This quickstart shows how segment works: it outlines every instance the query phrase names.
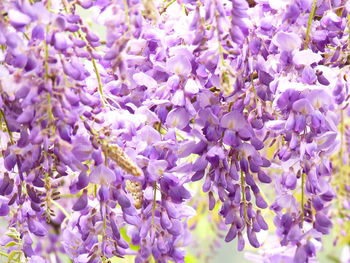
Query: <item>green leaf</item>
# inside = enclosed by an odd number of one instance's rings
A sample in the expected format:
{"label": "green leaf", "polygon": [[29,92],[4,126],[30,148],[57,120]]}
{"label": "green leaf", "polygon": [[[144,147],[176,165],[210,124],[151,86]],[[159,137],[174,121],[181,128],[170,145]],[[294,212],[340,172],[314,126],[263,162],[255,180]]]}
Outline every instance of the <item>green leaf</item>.
{"label": "green leaf", "polygon": [[13,233],[7,233],[6,235],[14,239],[18,240],[19,238],[17,234]]}
{"label": "green leaf", "polygon": [[11,241],[4,246],[6,247],[10,247],[18,245],[18,243],[14,241]]}

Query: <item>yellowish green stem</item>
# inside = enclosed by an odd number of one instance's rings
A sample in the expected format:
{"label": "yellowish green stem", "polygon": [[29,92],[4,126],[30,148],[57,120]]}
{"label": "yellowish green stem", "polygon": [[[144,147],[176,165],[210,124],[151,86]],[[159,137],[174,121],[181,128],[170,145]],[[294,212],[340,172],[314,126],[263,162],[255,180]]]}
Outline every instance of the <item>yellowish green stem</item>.
{"label": "yellowish green stem", "polygon": [[51,203],[55,205],[66,217],[66,218],[70,219],[71,218],[70,214],[66,211],[64,207],[59,204],[59,203],[54,200],[51,200]]}
{"label": "yellowish green stem", "polygon": [[[45,59],[44,63],[46,64],[44,64],[45,70],[45,80],[46,82],[49,78],[49,68],[48,63],[49,51],[49,47],[47,42],[45,39]],[[49,25],[47,25],[46,28],[46,37],[48,36],[49,32]]]}
{"label": "yellowish green stem", "polygon": [[347,20],[348,34],[348,50],[350,47],[350,14],[347,15]]}
{"label": "yellowish green stem", "polygon": [[343,154],[344,136],[344,114],[342,108],[340,111],[340,119],[341,117],[340,124],[340,144],[339,157],[340,165],[339,169],[340,175],[341,176],[342,169],[343,165]]}
{"label": "yellowish green stem", "polygon": [[[173,4],[175,1],[176,3],[176,0],[172,0],[166,4],[161,10],[160,12],[161,14],[165,12],[169,6]],[[164,2],[166,2],[165,0]]]}
{"label": "yellowish green stem", "polygon": [[29,40],[30,40],[30,39],[27,33],[24,32],[23,34],[26,39]]}
{"label": "yellowish green stem", "polygon": [[153,187],[154,193],[153,200],[152,215],[152,225],[154,225],[155,212],[156,208],[156,196],[157,184],[155,181]]}
{"label": "yellowish green stem", "polygon": [[308,47],[308,46],[310,39],[310,34],[312,22],[315,14],[316,8],[317,0],[313,0],[312,9],[311,7],[311,12],[310,12],[307,26],[306,37],[305,42],[304,49],[307,49]]}
{"label": "yellowish green stem", "polygon": [[254,83],[254,81],[253,74],[250,74],[250,78],[253,92],[254,94],[254,98],[256,106],[258,105],[258,98]]}
{"label": "yellowish green stem", "polygon": [[88,51],[90,52],[91,56],[91,61],[93,65],[94,70],[98,83],[98,89],[101,99],[103,108],[104,106],[105,108],[105,99],[103,91],[103,87],[100,74],[95,60],[92,56],[91,47],[88,43],[87,39],[85,37],[82,33],[81,30],[78,30],[78,34],[81,39],[85,42],[87,43],[88,47]]}
{"label": "yellowish green stem", "polygon": [[62,3],[64,7],[65,12],[68,13],[69,10],[68,5],[65,0],[61,0]]}
{"label": "yellowish green stem", "polygon": [[129,13],[129,9],[128,5],[127,0],[123,0],[125,14],[126,16],[126,24],[128,28],[127,32],[128,30],[128,33],[131,29],[131,26]]}
{"label": "yellowish green stem", "polygon": [[69,198],[80,197],[82,194],[82,192],[80,192],[76,194],[61,194],[60,197],[63,198]]}
{"label": "yellowish green stem", "polygon": [[5,115],[2,109],[0,109],[0,121],[1,119],[2,118],[5,124],[8,135],[9,133],[10,143],[13,144],[14,144],[13,137],[12,133],[9,128]]}
{"label": "yellowish green stem", "polygon": [[97,184],[94,184],[94,197],[97,197]]}
{"label": "yellowish green stem", "polygon": [[248,224],[247,209],[247,204],[245,194],[245,180],[244,173],[241,169],[241,178],[240,176],[241,186],[242,200],[244,208],[244,219],[246,224]]}
{"label": "yellowish green stem", "polygon": [[304,173],[302,173],[301,180],[302,178],[301,187],[301,227],[303,227],[304,217],[304,211],[305,195],[305,189],[304,191],[305,186],[306,174]]}
{"label": "yellowish green stem", "polygon": [[97,79],[98,83],[98,88],[101,99],[103,106],[105,106],[105,100],[104,96],[102,83],[100,74],[99,73],[96,62],[94,58],[92,58],[92,61],[91,59],[94,69]]}
{"label": "yellowish green stem", "polygon": [[49,107],[48,108],[48,113],[50,120],[54,120],[54,116],[52,111],[51,102],[51,96],[49,92],[48,94],[47,100],[48,104]]}

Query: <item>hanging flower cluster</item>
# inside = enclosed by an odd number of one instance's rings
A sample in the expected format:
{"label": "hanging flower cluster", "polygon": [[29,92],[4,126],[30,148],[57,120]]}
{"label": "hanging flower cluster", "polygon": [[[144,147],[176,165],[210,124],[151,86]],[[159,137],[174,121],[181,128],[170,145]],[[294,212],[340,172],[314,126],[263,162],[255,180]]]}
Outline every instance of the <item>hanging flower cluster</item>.
{"label": "hanging flower cluster", "polygon": [[227,242],[237,239],[237,251],[253,246],[258,253],[246,255],[254,262],[287,262],[296,263],[317,262],[317,254],[322,248],[323,236],[335,232],[334,244],[343,245],[349,243],[350,211],[349,115],[347,108],[349,102],[350,2],[342,0],[254,0],[167,0],[2,0],[0,7],[0,256],[7,262],[61,262],[64,257],[78,263],[117,262],[119,258],[131,258],[136,262],[189,262],[188,254],[201,244],[194,236],[202,214],[209,219],[214,234]]}

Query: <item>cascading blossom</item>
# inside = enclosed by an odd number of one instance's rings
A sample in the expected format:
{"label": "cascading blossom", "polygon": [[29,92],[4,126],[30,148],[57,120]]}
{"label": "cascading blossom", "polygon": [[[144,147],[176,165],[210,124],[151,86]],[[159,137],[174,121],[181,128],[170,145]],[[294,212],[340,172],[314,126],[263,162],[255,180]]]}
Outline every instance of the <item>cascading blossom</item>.
{"label": "cascading blossom", "polygon": [[255,251],[246,254],[250,262],[298,263],[317,262],[325,240],[334,236],[333,243],[343,249],[343,256],[327,255],[335,261],[348,262],[350,219],[349,109],[349,91],[350,1],[292,0],[277,1],[269,0],[76,0],[2,0],[0,4],[0,190],[0,258],[8,262],[62,262],[66,257],[76,263],[116,262],[121,258],[138,262],[206,262],[214,255],[221,239],[227,242],[237,239],[237,250],[253,247]]}

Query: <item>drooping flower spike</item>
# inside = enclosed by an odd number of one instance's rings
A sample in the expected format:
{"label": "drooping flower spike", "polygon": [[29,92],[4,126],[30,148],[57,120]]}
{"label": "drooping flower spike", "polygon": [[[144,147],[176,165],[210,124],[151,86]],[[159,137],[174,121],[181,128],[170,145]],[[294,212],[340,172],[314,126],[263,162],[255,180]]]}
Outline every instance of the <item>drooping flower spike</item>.
{"label": "drooping flower spike", "polygon": [[349,1],[319,1],[171,0],[167,1],[149,0],[44,0],[5,0],[0,2],[0,220],[0,257],[12,262],[61,262],[63,254],[74,262],[91,263],[116,261],[125,258],[138,262],[189,262],[195,258],[200,262],[208,261],[222,240],[230,242],[236,239],[238,252],[249,246],[257,250],[246,257],[252,262],[316,262],[324,240],[335,233],[334,244],[347,248],[350,212],[348,95],[349,56]]}

